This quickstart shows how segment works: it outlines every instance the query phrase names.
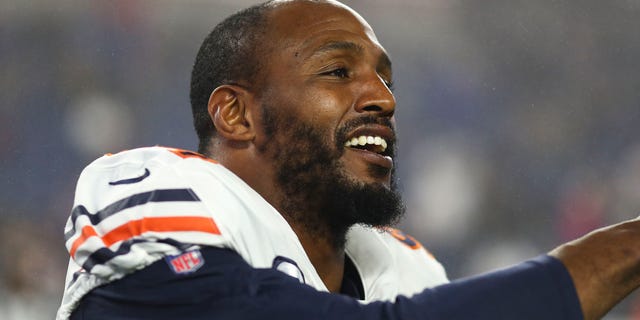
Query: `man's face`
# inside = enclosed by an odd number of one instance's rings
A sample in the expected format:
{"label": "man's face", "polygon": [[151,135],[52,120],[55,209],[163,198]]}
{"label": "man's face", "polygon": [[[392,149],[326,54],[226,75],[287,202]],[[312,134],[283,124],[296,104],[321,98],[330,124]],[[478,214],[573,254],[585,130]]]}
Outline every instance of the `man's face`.
{"label": "man's face", "polygon": [[323,142],[329,144],[337,155],[346,175],[355,181],[390,187],[393,164],[392,151],[395,140],[394,119],[395,99],[389,88],[391,81],[391,63],[368,24],[354,12],[345,7],[324,3],[298,2],[277,9],[271,18],[270,35],[275,42],[264,61],[264,90],[261,96],[261,102],[271,105],[279,113],[314,127],[323,132]]}
{"label": "man's face", "polygon": [[[356,223],[383,225],[390,223],[402,213],[402,207],[399,196],[392,190],[392,179],[395,138],[393,114],[396,102],[389,88],[391,80],[391,64],[367,23],[348,9],[334,5],[302,2],[291,4],[277,10],[271,20],[270,36],[276,40],[265,59],[263,72],[265,89],[260,96],[263,109],[263,134],[256,140],[257,147],[273,160],[280,186],[286,195],[281,209],[290,215],[301,214],[301,211],[319,211],[326,215],[321,219],[335,230]],[[318,223],[305,214],[292,218],[308,225]]]}

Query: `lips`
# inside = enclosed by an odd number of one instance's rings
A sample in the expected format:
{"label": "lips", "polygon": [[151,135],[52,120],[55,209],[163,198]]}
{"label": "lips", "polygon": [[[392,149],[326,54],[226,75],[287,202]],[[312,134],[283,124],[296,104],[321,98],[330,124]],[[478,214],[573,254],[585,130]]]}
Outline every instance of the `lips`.
{"label": "lips", "polygon": [[389,126],[377,124],[365,124],[367,125],[360,126],[348,133],[344,142],[345,147],[368,151],[385,156],[393,156],[392,152],[395,141],[395,135],[393,129]]}
{"label": "lips", "polygon": [[366,161],[384,168],[392,169],[393,165],[393,145],[395,142],[395,136],[393,130],[387,126],[375,124],[371,124],[359,127],[348,134],[344,146],[347,150],[354,151]]}

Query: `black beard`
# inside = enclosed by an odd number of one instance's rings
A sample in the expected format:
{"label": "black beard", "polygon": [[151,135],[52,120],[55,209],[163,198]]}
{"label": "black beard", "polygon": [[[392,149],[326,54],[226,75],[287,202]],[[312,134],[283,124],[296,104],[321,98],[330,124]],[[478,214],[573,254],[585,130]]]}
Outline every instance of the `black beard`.
{"label": "black beard", "polygon": [[[349,129],[360,124],[381,122],[374,117],[359,118],[336,132],[336,147],[325,142],[328,134],[292,116],[280,114],[272,108],[266,106],[262,115],[268,140],[259,150],[270,155],[274,161],[278,186],[282,191],[283,198],[278,200],[277,207],[290,224],[294,224],[303,229],[313,238],[328,238],[335,248],[344,248],[347,230],[356,223],[378,227],[394,225],[406,210],[396,187],[395,175],[392,171],[392,184],[390,189],[382,185],[356,181],[348,177],[338,159],[345,150],[341,143],[347,140],[344,136]],[[371,170],[381,170],[372,165]]]}

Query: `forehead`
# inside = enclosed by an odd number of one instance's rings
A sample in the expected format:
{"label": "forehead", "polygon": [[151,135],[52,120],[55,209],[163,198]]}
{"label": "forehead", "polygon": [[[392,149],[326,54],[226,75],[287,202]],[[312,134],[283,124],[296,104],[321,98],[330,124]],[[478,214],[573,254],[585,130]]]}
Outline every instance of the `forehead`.
{"label": "forehead", "polygon": [[350,8],[340,3],[331,1],[323,2],[302,0],[286,2],[278,6],[269,16],[270,34],[274,45],[282,49],[287,48],[294,48],[304,50],[313,50],[329,42],[348,40],[365,47],[370,47],[384,52],[369,24],[356,12]]}

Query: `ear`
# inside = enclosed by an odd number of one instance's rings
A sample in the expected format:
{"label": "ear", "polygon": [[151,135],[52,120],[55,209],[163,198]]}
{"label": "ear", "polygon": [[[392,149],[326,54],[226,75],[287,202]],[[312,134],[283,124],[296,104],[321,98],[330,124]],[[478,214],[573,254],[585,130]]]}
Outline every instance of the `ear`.
{"label": "ear", "polygon": [[249,141],[253,139],[255,135],[254,129],[249,111],[247,107],[249,93],[244,89],[238,86],[232,85],[223,85],[216,88],[210,96],[208,103],[208,112],[219,135],[229,140],[236,141]]}

